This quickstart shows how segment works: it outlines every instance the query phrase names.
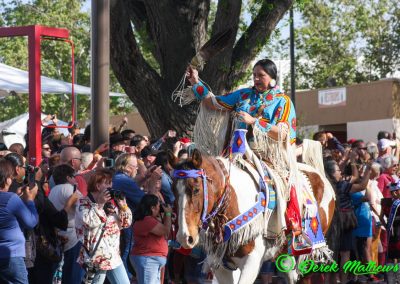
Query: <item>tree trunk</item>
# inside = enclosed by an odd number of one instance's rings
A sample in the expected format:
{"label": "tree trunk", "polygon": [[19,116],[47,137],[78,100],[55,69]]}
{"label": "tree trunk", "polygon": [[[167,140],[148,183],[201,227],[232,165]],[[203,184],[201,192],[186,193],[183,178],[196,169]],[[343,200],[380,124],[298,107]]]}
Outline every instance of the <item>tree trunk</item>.
{"label": "tree trunk", "polygon": [[[116,76],[126,93],[136,106],[144,120],[152,136],[159,137],[169,129],[175,129],[180,135],[185,134],[190,135],[197,113],[198,102],[182,108],[171,100],[171,95],[181,79],[190,60],[206,40],[206,35],[210,5],[210,0],[175,1],[168,0],[118,0],[111,3],[111,65]],[[275,0],[265,2],[256,18],[236,44],[233,39],[227,48],[217,56],[209,61],[200,76],[209,83],[215,94],[220,94],[231,89],[235,82],[245,74],[246,69],[262,47],[259,43],[265,42],[279,21],[292,4],[292,0]],[[212,32],[213,34],[231,27],[237,32],[242,2],[239,0],[220,0]],[[139,30],[145,31],[150,44],[148,48],[160,67],[159,73],[150,66],[143,57],[142,51],[132,29],[132,24]]]}

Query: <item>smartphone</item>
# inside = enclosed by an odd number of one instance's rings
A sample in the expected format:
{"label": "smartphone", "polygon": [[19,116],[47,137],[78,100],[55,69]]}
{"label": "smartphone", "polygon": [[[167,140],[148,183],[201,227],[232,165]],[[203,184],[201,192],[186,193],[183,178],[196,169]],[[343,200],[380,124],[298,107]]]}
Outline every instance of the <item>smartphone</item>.
{"label": "smartphone", "polygon": [[114,167],[114,160],[111,158],[106,158],[104,162],[106,168],[110,168]]}

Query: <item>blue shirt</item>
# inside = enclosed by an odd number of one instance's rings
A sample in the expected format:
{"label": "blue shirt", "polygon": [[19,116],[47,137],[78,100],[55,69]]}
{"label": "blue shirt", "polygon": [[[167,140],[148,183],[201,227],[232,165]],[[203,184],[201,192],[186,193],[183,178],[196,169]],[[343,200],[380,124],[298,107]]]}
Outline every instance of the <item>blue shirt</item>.
{"label": "blue shirt", "polygon": [[164,171],[162,171],[161,184],[161,192],[164,198],[165,202],[166,203],[172,206],[173,206],[175,199],[175,197],[172,190],[172,180],[170,176]]}
{"label": "blue shirt", "polygon": [[145,195],[145,192],[142,190],[140,188],[134,180],[134,179],[122,172],[117,172],[114,176],[112,180],[112,185],[113,189],[118,190],[125,194],[126,198],[127,204],[131,210],[133,212],[143,196]]}
{"label": "blue shirt", "polygon": [[353,235],[357,237],[372,237],[372,217],[370,207],[368,202],[363,202],[362,199],[365,195],[361,192],[351,193],[351,198],[354,208],[354,212],[357,218],[357,222],[358,224],[357,228],[353,230]]}
{"label": "blue shirt", "polygon": [[0,192],[0,258],[25,257],[25,238],[23,234],[23,229],[32,229],[38,224],[38,215],[33,201],[23,202],[15,193],[9,192]]}

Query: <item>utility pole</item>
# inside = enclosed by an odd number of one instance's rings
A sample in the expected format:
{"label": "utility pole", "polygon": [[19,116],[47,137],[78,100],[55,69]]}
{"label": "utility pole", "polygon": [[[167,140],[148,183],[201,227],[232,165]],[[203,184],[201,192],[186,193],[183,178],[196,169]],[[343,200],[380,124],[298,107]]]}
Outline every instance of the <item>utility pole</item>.
{"label": "utility pole", "polygon": [[294,41],[294,24],[293,9],[293,5],[290,9],[290,64],[291,84],[291,99],[294,105],[295,105],[295,68]]}
{"label": "utility pole", "polygon": [[91,41],[91,121],[91,147],[93,152],[100,144],[109,141],[109,88],[110,44],[110,0],[92,0],[91,5],[91,24],[92,28]]}

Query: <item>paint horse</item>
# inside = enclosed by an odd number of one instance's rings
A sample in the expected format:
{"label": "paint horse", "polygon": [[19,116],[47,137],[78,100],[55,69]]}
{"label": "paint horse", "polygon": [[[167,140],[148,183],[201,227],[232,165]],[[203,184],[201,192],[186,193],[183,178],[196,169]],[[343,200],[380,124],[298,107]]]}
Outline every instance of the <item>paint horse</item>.
{"label": "paint horse", "polygon": [[[241,220],[242,223],[248,221],[239,234],[228,236],[224,227],[231,220],[245,212],[261,199],[257,184],[247,172],[229,163],[227,159],[220,157],[203,156],[196,148],[191,158],[183,163],[176,165],[174,175],[174,189],[178,205],[178,224],[177,241],[185,248],[192,248],[200,244],[204,249],[207,255],[207,262],[220,284],[229,283],[249,284],[254,282],[264,261],[269,260],[276,256],[283,249],[275,241],[262,236],[266,225],[262,214],[256,216],[254,209],[246,215],[247,220]],[[322,177],[316,170],[306,165],[298,164],[303,174],[308,180],[319,206],[318,210],[324,235],[329,226],[335,207],[333,191],[323,189],[327,186]],[[227,269],[222,264],[227,257],[239,268],[235,271]],[[296,276],[292,276],[291,283],[295,282]],[[273,225],[272,217],[268,225]]]}

